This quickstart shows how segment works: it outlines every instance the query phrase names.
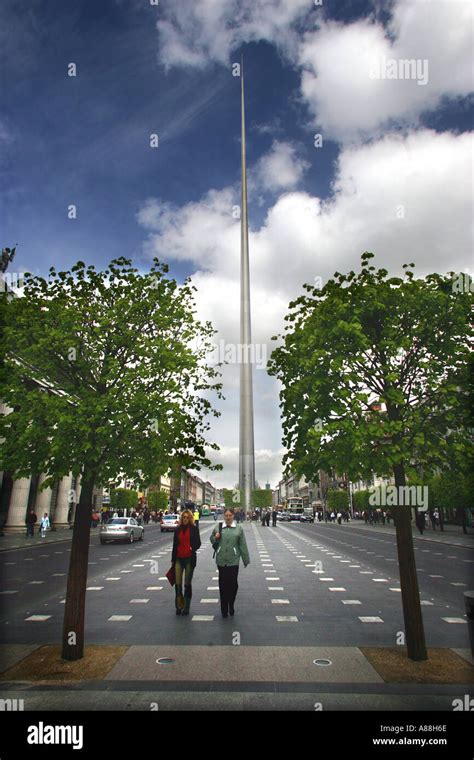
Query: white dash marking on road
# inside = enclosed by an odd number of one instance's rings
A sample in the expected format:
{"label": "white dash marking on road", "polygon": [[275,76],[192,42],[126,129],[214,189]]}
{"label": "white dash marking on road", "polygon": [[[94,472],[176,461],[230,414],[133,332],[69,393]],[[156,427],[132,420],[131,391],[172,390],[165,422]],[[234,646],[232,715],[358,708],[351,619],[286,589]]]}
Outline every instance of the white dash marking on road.
{"label": "white dash marking on road", "polygon": [[442,617],[442,620],[450,624],[467,624],[467,620],[463,619],[464,618],[446,617]]}
{"label": "white dash marking on road", "polygon": [[364,623],[382,623],[384,622],[380,617],[376,616],[361,616],[363,617],[359,617],[359,620]]}

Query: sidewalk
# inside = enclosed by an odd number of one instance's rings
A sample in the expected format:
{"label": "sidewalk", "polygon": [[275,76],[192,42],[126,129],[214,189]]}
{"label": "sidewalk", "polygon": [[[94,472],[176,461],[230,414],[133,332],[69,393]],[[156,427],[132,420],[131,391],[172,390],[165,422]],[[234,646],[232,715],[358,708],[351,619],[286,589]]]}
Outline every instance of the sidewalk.
{"label": "sidewalk", "polygon": [[[406,654],[400,653],[404,672],[388,672],[374,666],[373,651],[354,647],[307,647],[199,646],[174,644],[166,646],[149,645],[112,647],[92,645],[86,646],[84,659],[70,663],[59,660],[60,648],[13,645],[2,647],[0,692],[3,699],[23,699],[25,711],[111,710],[144,710],[157,703],[159,710],[314,710],[317,702],[323,710],[437,710],[452,711],[453,700],[469,692],[474,672],[470,651],[463,649],[430,649],[430,660],[420,663],[407,662]],[[440,664],[449,662],[449,671],[439,672]],[[390,657],[390,649],[380,649]]]}
{"label": "sidewalk", "polygon": [[41,538],[39,529],[36,529],[33,537],[26,538],[26,532],[11,533],[0,536],[0,552],[13,549],[24,548],[28,548],[32,546],[43,545],[50,543],[64,542],[72,539],[73,530],[66,528],[61,528],[54,531],[48,529],[45,538]]}
{"label": "sidewalk", "polygon": [[[474,530],[467,527],[468,533],[464,534],[461,526],[453,525],[445,525],[443,533],[438,528],[434,531],[430,528],[425,530],[422,536],[419,534],[418,530],[414,528],[413,533],[413,538],[422,541],[427,541],[468,548],[474,548]],[[383,533],[395,535],[395,527],[392,522],[384,525],[380,523],[376,526],[367,524],[362,520],[351,520],[350,523],[344,523],[339,527],[361,529],[372,531],[376,533]],[[314,523],[319,526],[325,525],[324,521],[323,523]]]}

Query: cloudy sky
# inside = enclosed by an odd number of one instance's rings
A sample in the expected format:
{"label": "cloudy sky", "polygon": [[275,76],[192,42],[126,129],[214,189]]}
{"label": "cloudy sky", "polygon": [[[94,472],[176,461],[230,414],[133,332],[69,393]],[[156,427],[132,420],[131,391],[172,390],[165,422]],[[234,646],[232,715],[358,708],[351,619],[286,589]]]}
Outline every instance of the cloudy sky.
{"label": "cloudy sky", "polygon": [[[272,351],[270,337],[281,330],[289,301],[301,292],[304,282],[323,282],[337,270],[356,268],[363,250],[374,251],[377,263],[397,273],[405,262],[415,261],[418,273],[472,270],[472,45],[472,3],[467,0],[153,0],[2,0],[0,11],[1,112],[0,119],[2,246],[19,243],[16,268],[45,275],[50,267],[70,268],[79,258],[105,267],[111,258],[124,254],[144,270],[154,255],[166,261],[178,281],[191,274],[198,289],[198,313],[215,324],[218,341],[236,345],[239,340],[239,223],[233,212],[240,190],[239,80],[232,65],[244,54],[246,86],[253,336],[263,360]],[[259,483],[275,485],[280,478],[282,454],[277,382],[267,376],[262,361],[254,373],[256,472]],[[222,415],[213,425],[212,438],[220,444],[223,472],[209,476],[219,485],[234,486],[238,471],[238,365],[225,367]],[[69,206],[76,205],[77,219],[68,218]],[[152,134],[158,134],[158,148],[149,145]],[[67,75],[73,62],[77,76]]]}

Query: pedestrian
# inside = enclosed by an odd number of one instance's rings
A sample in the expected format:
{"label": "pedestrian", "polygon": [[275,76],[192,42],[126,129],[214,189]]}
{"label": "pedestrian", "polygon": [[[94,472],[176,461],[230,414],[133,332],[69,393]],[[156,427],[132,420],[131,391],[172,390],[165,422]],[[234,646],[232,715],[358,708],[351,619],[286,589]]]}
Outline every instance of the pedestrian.
{"label": "pedestrian", "polygon": [[34,537],[34,527],[37,520],[37,516],[33,509],[30,509],[27,514],[25,522],[26,524],[26,537]]}
{"label": "pedestrian", "polygon": [[342,514],[343,513],[339,512],[337,514],[337,521],[340,526],[342,523]]}
{"label": "pedestrian", "polygon": [[276,509],[277,508],[273,508],[272,513],[272,526],[275,527],[277,526],[277,517],[278,513]]}
{"label": "pedestrian", "polygon": [[198,509],[196,507],[193,514],[194,524],[197,527],[199,527],[200,514]]}
{"label": "pedestrian", "polygon": [[[176,615],[188,615],[192,596],[192,579],[197,560],[196,552],[201,547],[201,542],[199,530],[194,521],[193,513],[189,509],[185,509],[181,512],[179,524],[175,531],[174,536],[171,562],[175,569],[175,605]],[[183,575],[184,577],[184,597],[183,594]]]}
{"label": "pedestrian", "polygon": [[434,511],[430,511],[429,516],[432,525],[432,529],[435,530],[436,530],[436,526],[437,522],[436,517]]}
{"label": "pedestrian", "polygon": [[235,515],[233,508],[226,508],[224,514],[225,525],[221,523],[213,529],[210,539],[211,543],[214,548],[219,577],[220,600],[222,617],[227,618],[229,613],[233,617],[235,601],[238,589],[238,575],[240,558],[242,558],[245,568],[250,562],[249,554],[243,527],[236,524],[234,519]]}
{"label": "pedestrian", "polygon": [[423,535],[423,533],[425,526],[425,516],[423,512],[418,512],[417,510],[416,514],[416,518],[415,521],[419,531],[420,535]]}
{"label": "pedestrian", "polygon": [[45,512],[43,517],[41,520],[40,524],[41,534],[41,538],[43,538],[46,536],[46,532],[50,527],[50,523],[49,518],[47,513]]}
{"label": "pedestrian", "polygon": [[266,514],[264,510],[262,508],[261,515],[261,524],[263,528],[266,524]]}
{"label": "pedestrian", "polygon": [[270,511],[268,508],[266,511],[265,518],[266,522],[266,526],[269,527],[270,523]]}

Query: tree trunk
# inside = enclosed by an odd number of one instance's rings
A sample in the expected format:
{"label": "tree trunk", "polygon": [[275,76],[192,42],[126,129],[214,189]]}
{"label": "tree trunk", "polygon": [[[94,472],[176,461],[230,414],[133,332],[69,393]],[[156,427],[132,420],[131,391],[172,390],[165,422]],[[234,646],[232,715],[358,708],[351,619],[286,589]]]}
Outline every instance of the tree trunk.
{"label": "tree trunk", "polygon": [[[402,601],[408,657],[413,660],[427,660],[427,655],[416,568],[411,520],[411,507],[398,505],[395,509],[396,518],[395,522],[400,575],[400,580]],[[397,493],[400,494],[400,488],[405,487],[405,476],[404,467],[401,463],[393,468]]]}
{"label": "tree trunk", "polygon": [[76,508],[70,558],[63,628],[62,658],[66,660],[77,660],[83,658],[84,644],[85,603],[88,567],[89,545],[91,522],[91,507],[95,476],[91,470],[85,470],[82,477],[82,487],[79,503]]}

